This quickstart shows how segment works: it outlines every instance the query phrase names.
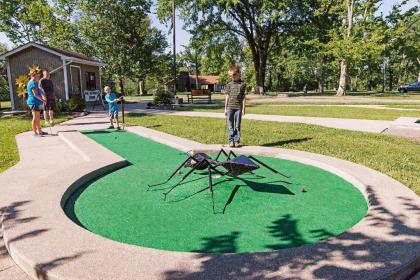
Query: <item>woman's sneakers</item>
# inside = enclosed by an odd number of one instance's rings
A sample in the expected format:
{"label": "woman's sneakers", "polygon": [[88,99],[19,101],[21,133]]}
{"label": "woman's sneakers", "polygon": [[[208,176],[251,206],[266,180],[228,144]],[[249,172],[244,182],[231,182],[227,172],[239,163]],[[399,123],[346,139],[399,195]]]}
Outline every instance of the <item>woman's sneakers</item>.
{"label": "woman's sneakers", "polygon": [[43,135],[42,134],[34,133],[33,136],[36,137],[43,137]]}
{"label": "woman's sneakers", "polygon": [[107,128],[110,129],[114,129],[114,127],[115,126],[111,125]]}

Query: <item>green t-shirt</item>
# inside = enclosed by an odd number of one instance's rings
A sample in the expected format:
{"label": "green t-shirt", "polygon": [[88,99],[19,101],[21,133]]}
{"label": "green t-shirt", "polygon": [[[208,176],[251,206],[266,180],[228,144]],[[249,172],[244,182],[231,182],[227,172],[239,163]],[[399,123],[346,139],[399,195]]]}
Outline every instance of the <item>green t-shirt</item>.
{"label": "green t-shirt", "polygon": [[232,81],[228,84],[227,84],[225,88],[225,92],[228,96],[228,101],[227,108],[230,109],[242,109],[243,100],[244,100],[246,93],[246,83],[241,80],[237,81]]}

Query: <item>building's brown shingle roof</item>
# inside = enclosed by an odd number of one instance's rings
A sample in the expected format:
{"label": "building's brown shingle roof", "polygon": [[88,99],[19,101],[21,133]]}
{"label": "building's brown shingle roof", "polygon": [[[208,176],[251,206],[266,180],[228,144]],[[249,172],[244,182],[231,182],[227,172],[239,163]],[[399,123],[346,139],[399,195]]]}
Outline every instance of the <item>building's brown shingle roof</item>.
{"label": "building's brown shingle roof", "polygon": [[[203,85],[207,85],[218,84],[219,82],[219,76],[210,75],[207,75],[203,76],[198,76],[198,80],[199,84]],[[196,79],[196,76],[194,75],[190,75],[190,83],[195,83]]]}
{"label": "building's brown shingle roof", "polygon": [[26,44],[18,47],[5,53],[0,55],[0,60],[3,60],[8,57],[20,52],[25,49],[29,47],[33,47],[41,49],[48,52],[50,51],[56,55],[62,56],[61,55],[71,58],[82,60],[89,62],[102,63],[99,59],[92,57],[87,56],[77,52],[65,50],[38,43],[32,42],[30,42]]}
{"label": "building's brown shingle roof", "polygon": [[42,46],[52,50],[60,53],[66,56],[77,58],[90,61],[98,62],[99,60],[92,57],[87,56],[80,53],[79,53],[72,51],[65,50],[49,46],[43,45]]}

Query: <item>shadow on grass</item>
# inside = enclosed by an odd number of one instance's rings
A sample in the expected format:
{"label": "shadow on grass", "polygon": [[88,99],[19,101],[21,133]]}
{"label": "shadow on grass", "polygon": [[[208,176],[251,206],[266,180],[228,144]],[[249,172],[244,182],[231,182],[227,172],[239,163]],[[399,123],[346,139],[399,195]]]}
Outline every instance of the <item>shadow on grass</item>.
{"label": "shadow on grass", "polygon": [[241,186],[246,186],[250,187],[253,191],[260,192],[275,194],[295,195],[294,194],[294,193],[284,186],[279,184],[275,184],[275,183],[284,182],[282,181],[278,181],[263,183],[255,182],[248,180],[240,178],[240,180],[244,182],[246,184]]}
{"label": "shadow on grass", "polygon": [[262,146],[266,147],[270,147],[283,146],[288,144],[304,142],[314,139],[312,138],[304,137],[306,138],[292,139],[279,141],[270,143],[262,144]]}
{"label": "shadow on grass", "polygon": [[82,131],[83,134],[88,135],[94,135],[107,134],[112,133],[112,131],[102,130],[96,130],[94,131]]}
{"label": "shadow on grass", "polygon": [[[339,279],[384,279],[385,275],[393,279],[397,278],[394,273],[400,273],[405,276],[401,279],[410,279],[416,271],[416,267],[412,266],[412,262],[420,253],[420,227],[406,224],[406,217],[393,210],[383,207],[380,200],[372,188],[368,187],[367,192],[370,210],[364,221],[374,229],[376,224],[380,223],[390,229],[382,236],[352,231],[348,231],[329,239],[333,234],[324,228],[315,228],[311,230],[311,238],[317,238],[324,241],[314,245],[299,246],[307,242],[298,231],[298,219],[287,213],[267,226],[268,233],[277,239],[278,243],[268,244],[267,247],[275,251],[263,253],[245,254],[211,254],[201,253],[194,256],[198,262],[191,268],[165,271],[164,279],[288,279],[324,279],[328,280]],[[240,233],[235,232],[230,234],[213,237],[206,237],[199,251],[204,252],[236,252]],[[414,217],[420,220],[420,207],[417,201],[402,196],[397,198]],[[286,248],[286,244],[298,246],[288,251],[276,249]]]}
{"label": "shadow on grass", "polygon": [[197,250],[193,250],[196,252],[223,253],[226,252],[236,252],[237,250],[237,240],[240,234],[240,232],[236,231],[234,231],[229,234],[212,237],[207,237],[202,239],[202,243],[201,247]]}

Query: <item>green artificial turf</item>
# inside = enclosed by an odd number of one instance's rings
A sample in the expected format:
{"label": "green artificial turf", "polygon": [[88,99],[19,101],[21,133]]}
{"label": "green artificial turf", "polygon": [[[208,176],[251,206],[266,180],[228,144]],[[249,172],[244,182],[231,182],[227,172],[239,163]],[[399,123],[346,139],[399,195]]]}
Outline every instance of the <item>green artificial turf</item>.
{"label": "green artificial turf", "polygon": [[[84,132],[89,137],[128,160],[130,165],[98,179],[78,191],[66,203],[65,210],[71,218],[84,227],[93,232],[116,241],[148,247],[176,251],[211,252],[262,252],[315,243],[332,236],[342,233],[362,219],[367,211],[367,205],[361,193],[348,182],[337,176],[318,168],[290,161],[266,157],[258,158],[278,170],[291,176],[290,180],[261,167],[252,174],[241,175],[239,179],[233,179],[228,177],[214,178],[216,209],[217,215],[212,213],[210,192],[207,186],[207,172],[198,172],[190,176],[185,184],[181,185],[168,195],[168,200],[164,203],[162,192],[172,185],[166,184],[156,187],[147,193],[147,185],[164,181],[173,170],[186,158],[185,154],[175,149],[127,132],[106,131]],[[183,174],[176,175],[172,182],[177,182],[188,170],[183,168]],[[308,192],[299,192],[303,186]]]}

